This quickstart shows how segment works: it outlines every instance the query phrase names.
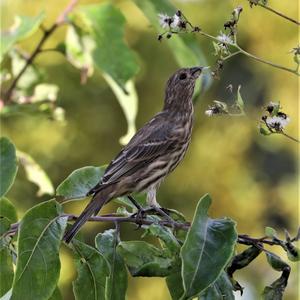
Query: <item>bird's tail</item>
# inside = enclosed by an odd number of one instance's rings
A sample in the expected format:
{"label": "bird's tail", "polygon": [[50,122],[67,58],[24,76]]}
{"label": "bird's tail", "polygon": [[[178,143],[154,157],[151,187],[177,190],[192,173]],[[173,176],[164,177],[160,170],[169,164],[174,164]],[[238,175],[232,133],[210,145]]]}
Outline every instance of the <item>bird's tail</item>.
{"label": "bird's tail", "polygon": [[83,211],[72,226],[71,227],[65,234],[63,238],[63,240],[67,243],[69,243],[80,229],[87,221],[92,215],[96,213],[96,215],[107,201],[108,199],[107,193],[103,193],[103,191],[101,191],[94,196],[90,202]]}

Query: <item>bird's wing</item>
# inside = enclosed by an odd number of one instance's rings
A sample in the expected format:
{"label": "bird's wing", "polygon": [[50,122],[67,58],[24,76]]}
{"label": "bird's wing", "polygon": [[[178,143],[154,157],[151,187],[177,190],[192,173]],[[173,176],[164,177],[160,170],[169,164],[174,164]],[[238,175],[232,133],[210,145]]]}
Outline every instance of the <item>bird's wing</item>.
{"label": "bird's wing", "polygon": [[174,124],[168,122],[164,119],[164,115],[159,114],[138,131],[128,144],[110,164],[107,168],[100,184],[101,185],[108,185],[120,181],[125,176],[129,176],[144,166],[145,166],[155,160],[156,158],[170,150],[176,145],[176,137],[173,137],[173,130]]}

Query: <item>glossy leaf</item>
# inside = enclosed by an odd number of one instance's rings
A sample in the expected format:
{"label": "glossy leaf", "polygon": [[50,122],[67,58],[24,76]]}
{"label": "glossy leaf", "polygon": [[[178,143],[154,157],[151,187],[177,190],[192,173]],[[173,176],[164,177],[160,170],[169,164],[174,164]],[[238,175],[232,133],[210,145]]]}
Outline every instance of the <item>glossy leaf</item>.
{"label": "glossy leaf", "polygon": [[104,173],[105,169],[104,167],[99,167],[87,166],[74,171],[57,187],[56,191],[56,195],[64,197],[66,199],[77,199],[86,197],[87,192],[88,192],[99,182],[102,177]]}
{"label": "glossy leaf", "polygon": [[35,33],[45,17],[45,13],[41,12],[40,14],[34,17],[22,16],[16,16],[13,25],[8,29],[1,33],[1,40],[0,57],[0,61],[2,61],[3,57],[10,49],[14,44],[26,38]]}
{"label": "glossy leaf", "polygon": [[166,276],[170,274],[172,270],[172,259],[165,256],[163,252],[159,249],[150,244],[143,241],[131,241],[127,242],[120,242],[117,248],[117,252],[122,256],[125,261],[128,268],[132,276],[143,276],[148,277],[159,276]]}
{"label": "glossy leaf", "polygon": [[237,234],[235,228],[235,222],[230,219],[210,219],[207,214],[211,201],[210,195],[205,195],[200,200],[197,206],[191,227],[187,235],[187,237],[181,250],[182,266],[182,274],[185,293],[181,299],[188,299],[201,293],[217,279],[224,268],[228,263],[233,254],[234,248],[237,238]]}
{"label": "glossy leaf", "polygon": [[172,300],[179,300],[183,294],[184,292],[181,273],[180,269],[176,272],[174,272],[167,277],[166,280],[166,281]]}
{"label": "glossy leaf", "polygon": [[12,142],[7,138],[5,137],[1,137],[0,140],[0,197],[4,196],[8,191],[12,185],[14,181],[17,171],[18,166],[17,165],[16,149]]}
{"label": "glossy leaf", "polygon": [[152,235],[158,238],[161,242],[163,249],[167,249],[167,252],[170,256],[178,254],[180,249],[180,245],[170,229],[157,224],[153,224],[148,227],[147,232]]}
{"label": "glossy leaf", "polygon": [[275,254],[270,252],[266,252],[265,255],[266,253],[267,260],[270,265],[274,270],[278,271],[282,271],[287,267],[289,267],[288,264],[283,261],[279,256]]}
{"label": "glossy leaf", "polygon": [[[180,67],[206,66],[206,61],[198,42],[193,34],[187,34],[183,35],[173,35],[171,39],[162,41],[168,43],[171,51]],[[154,26],[158,33],[163,31],[159,23],[158,18],[158,13],[164,13],[173,16],[177,10],[175,6],[173,6],[169,0],[163,0],[159,1],[155,0],[134,0],[135,4],[140,8],[148,19],[152,26]],[[200,90],[204,90],[208,88],[211,83],[211,77],[208,73],[204,73],[201,77],[201,85],[196,86],[195,92],[195,96],[199,95]],[[153,40],[157,37],[153,35]]]}
{"label": "glossy leaf", "polygon": [[111,229],[104,231],[106,232],[97,235],[95,240],[97,248],[101,254],[105,257],[109,264],[110,268],[110,272],[106,282],[105,300],[124,300],[125,298],[128,283],[127,282],[127,270],[123,258],[117,253],[116,248],[119,243],[117,233],[115,229]]}
{"label": "glossy leaf", "polygon": [[13,268],[13,260],[12,256],[11,251],[9,248],[9,240],[6,240],[8,239],[2,237],[0,241],[0,270],[1,268],[0,277],[0,297],[4,296],[11,288],[13,280],[14,273]]}
{"label": "glossy leaf", "polygon": [[235,298],[233,292],[233,287],[231,282],[227,274],[223,271],[216,281],[211,285],[203,292],[202,292],[198,298],[200,300],[210,300],[215,299],[234,300]]}
{"label": "glossy leaf", "polygon": [[37,196],[41,196],[45,194],[48,194],[53,195],[54,193],[54,188],[50,179],[46,173],[41,167],[29,154],[22,152],[18,150],[17,152],[17,156],[21,165],[24,167],[27,179],[37,185],[39,189],[38,188]]}
{"label": "glossy leaf", "polygon": [[56,287],[59,276],[60,270],[59,250],[61,239],[67,223],[67,217],[60,217],[62,213],[62,208],[56,201],[52,200],[37,205],[30,209],[23,218],[20,224],[18,240],[18,256],[15,276],[14,278],[12,296],[11,300],[24,299],[24,295],[31,299],[47,300],[53,293]]}
{"label": "glossy leaf", "polygon": [[11,224],[8,218],[0,216],[0,237],[2,237],[4,233],[8,231],[10,227],[10,223]]}
{"label": "glossy leaf", "polygon": [[17,222],[17,216],[15,208],[11,202],[6,198],[0,198],[0,270],[1,268],[0,277],[0,297],[4,296],[11,288],[14,274],[13,269],[13,260],[11,251],[9,248],[10,238],[4,237],[3,234],[9,229],[11,224]]}
{"label": "glossy leaf", "polygon": [[49,299],[50,300],[63,300],[62,295],[58,287],[56,287],[52,295]]}
{"label": "glossy leaf", "polygon": [[74,251],[76,255],[76,267],[78,275],[76,279],[73,283],[73,289],[76,300],[96,300],[105,299],[105,286],[107,278],[109,275],[109,267],[105,258],[95,249],[77,240],[73,240],[73,245]]}
{"label": "glossy leaf", "polygon": [[14,223],[17,222],[17,214],[16,209],[14,206],[7,198],[4,197],[0,199],[0,217],[7,217],[5,218],[9,219],[10,223]]}
{"label": "glossy leaf", "polygon": [[125,19],[121,11],[108,2],[103,4],[95,4],[82,6],[80,9],[80,13],[84,18],[84,20],[88,25],[95,42],[95,50],[93,53],[94,64],[103,72],[107,74],[123,89],[125,89],[125,85],[132,77],[136,75],[139,69],[135,55],[124,42],[124,35]]}

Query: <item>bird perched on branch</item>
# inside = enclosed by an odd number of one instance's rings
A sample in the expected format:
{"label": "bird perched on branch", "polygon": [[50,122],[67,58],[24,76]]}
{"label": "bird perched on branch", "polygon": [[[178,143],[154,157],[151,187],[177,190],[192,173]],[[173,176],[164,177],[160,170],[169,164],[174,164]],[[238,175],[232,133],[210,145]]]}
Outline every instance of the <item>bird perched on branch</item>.
{"label": "bird perched on branch", "polygon": [[147,201],[150,206],[155,207],[159,207],[156,198],[156,191],[162,181],[169,173],[173,171],[183,158],[190,143],[191,137],[193,118],[193,107],[192,98],[196,80],[201,74],[203,67],[195,67],[191,68],[182,68],[175,72],[169,79],[166,86],[163,110],[157,114],[137,132],[129,142],[109,165],[106,170],[102,179],[87,195],[93,195],[91,200],[72,226],[65,234],[64,239],[68,244],[84,223],[93,215],[98,214],[102,206],[114,198],[120,196],[129,195],[134,192],[147,191]]}

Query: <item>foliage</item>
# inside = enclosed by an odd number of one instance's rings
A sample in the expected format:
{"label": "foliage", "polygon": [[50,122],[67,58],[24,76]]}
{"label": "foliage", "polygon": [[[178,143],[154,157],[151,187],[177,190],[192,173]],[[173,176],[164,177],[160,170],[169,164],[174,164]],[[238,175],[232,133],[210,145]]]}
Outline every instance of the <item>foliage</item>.
{"label": "foliage", "polygon": [[[264,251],[269,266],[282,275],[263,290],[263,299],[283,299],[291,268],[281,257],[267,249],[264,245],[281,247],[291,262],[299,261],[299,250],[295,244],[300,237],[299,233],[292,239],[287,232],[283,240],[272,227],[266,227],[265,236],[259,239],[237,234],[235,221],[228,218],[212,218],[207,214],[212,201],[209,195],[204,195],[198,202],[192,223],[187,222],[185,216],[173,210],[168,211],[174,222],[145,208],[145,195],[134,195],[146,211],[141,219],[135,207],[125,196],[114,200],[118,207],[115,212],[107,216],[92,217],[90,221],[115,222],[115,228],[106,230],[96,236],[94,246],[75,238],[69,248],[73,253],[77,276],[73,283],[74,299],[101,299],[112,300],[125,299],[128,285],[128,270],[131,276],[164,277],[172,299],[234,299],[234,292],[244,290],[233,275],[236,271],[246,267]],[[137,113],[138,98],[135,86],[135,79],[139,70],[137,55],[131,50],[125,41],[125,18],[122,12],[112,4],[102,3],[68,8],[49,30],[41,26],[46,15],[42,12],[35,17],[17,17],[16,22],[4,37],[1,58],[6,68],[6,76],[0,77],[5,80],[1,113],[4,118],[16,113],[41,113],[58,121],[64,121],[64,112],[58,105],[59,87],[47,82],[47,77],[41,69],[33,64],[34,57],[46,50],[42,45],[61,24],[67,25],[65,38],[53,50],[64,55],[70,64],[79,70],[82,84],[96,72],[100,72],[115,95],[124,113],[128,125],[127,134],[120,139],[125,145],[135,132],[135,120]],[[37,196],[54,193],[54,187],[47,174],[30,155],[17,149],[7,137],[1,137],[0,142],[1,157],[0,178],[0,254],[1,269],[0,280],[0,299],[63,299],[58,286],[61,265],[59,253],[63,244],[61,240],[68,222],[77,218],[72,214],[66,214],[62,204],[71,200],[81,200],[87,197],[87,192],[101,180],[105,167],[88,166],[75,170],[57,186],[55,199],[39,203],[27,211],[22,218],[18,219],[15,206],[6,196],[14,181],[20,164],[24,167],[27,179],[38,186]],[[180,15],[182,24],[190,27],[190,31],[183,28],[168,28],[161,36],[167,37],[171,51],[179,66],[185,67],[206,64],[206,59],[195,35],[198,33],[213,40],[215,53],[218,57],[215,69],[203,76],[196,90],[195,97],[210,86],[212,78],[220,75],[224,61],[237,54],[243,54],[256,60],[297,75],[298,71],[298,50],[293,50],[297,71],[267,62],[243,50],[236,42],[238,20],[241,9],[233,13],[225,28],[230,30],[230,34],[214,37],[192,25],[185,16]],[[158,32],[160,28],[157,14],[163,12],[171,16],[180,14],[168,0],[160,1],[135,0],[135,3]],[[233,106],[229,107],[225,102],[215,100],[206,115],[220,114],[245,116],[245,105],[239,86]],[[15,46],[21,41],[35,34],[41,28],[42,39],[29,58]],[[120,240],[120,226],[124,221],[140,226],[141,240]],[[269,127],[267,117],[288,117],[280,110],[279,103],[268,115],[260,129],[263,134],[283,133],[282,128]],[[250,1],[250,5],[265,5],[266,1]],[[237,244],[249,246],[237,254]]]}

